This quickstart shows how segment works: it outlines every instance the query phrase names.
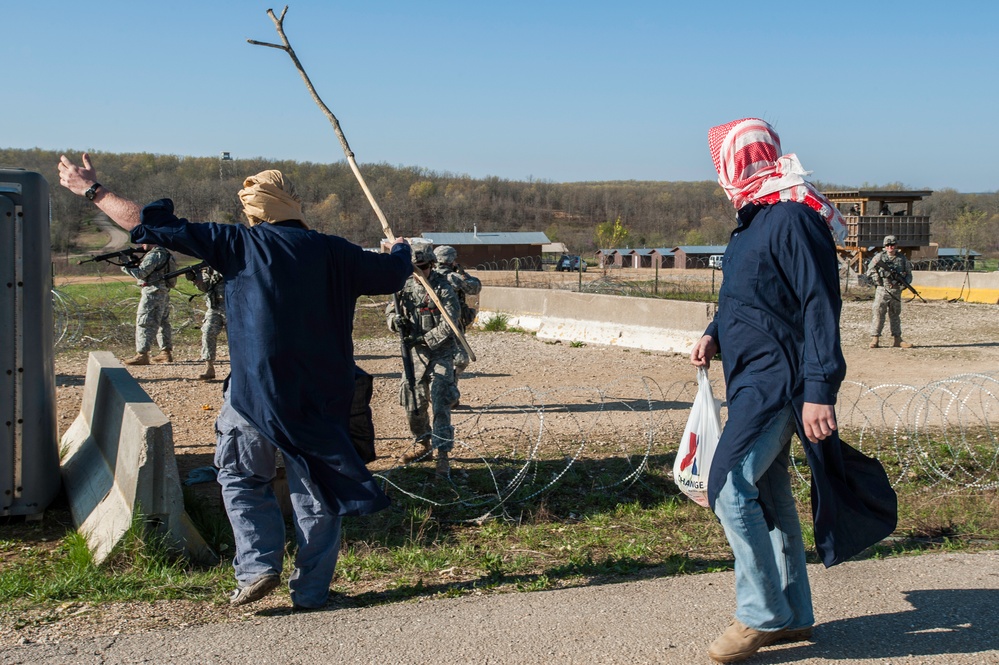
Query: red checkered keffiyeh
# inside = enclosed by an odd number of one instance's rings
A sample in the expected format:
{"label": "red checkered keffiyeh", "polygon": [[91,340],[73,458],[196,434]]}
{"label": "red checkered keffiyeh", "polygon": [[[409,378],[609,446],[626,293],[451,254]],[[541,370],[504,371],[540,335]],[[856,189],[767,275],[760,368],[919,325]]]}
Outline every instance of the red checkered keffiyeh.
{"label": "red checkered keffiyeh", "polygon": [[767,122],[754,118],[747,118],[711,128],[708,134],[710,151],[719,177],[719,183],[737,210],[750,203],[765,205],[785,201],[793,201],[805,204],[818,212],[826,221],[837,242],[841,244],[846,234],[845,223],[838,209],[803,177],[811,173],[803,169],[795,154],[782,155],[779,136]]}

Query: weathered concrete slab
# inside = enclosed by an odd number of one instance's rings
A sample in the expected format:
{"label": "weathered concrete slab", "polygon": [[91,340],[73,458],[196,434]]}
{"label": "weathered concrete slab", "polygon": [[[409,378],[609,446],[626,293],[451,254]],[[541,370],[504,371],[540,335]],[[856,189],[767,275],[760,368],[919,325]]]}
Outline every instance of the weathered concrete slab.
{"label": "weathered concrete slab", "polygon": [[999,272],[980,273],[976,272],[966,272],[914,271],[912,283],[925,300],[962,300],[967,302],[993,304],[999,303]]}
{"label": "weathered concrete slab", "polygon": [[681,353],[688,353],[714,316],[715,304],[582,293],[557,290],[487,286],[479,294],[479,321],[484,322],[500,312],[510,318],[508,324],[534,332],[542,339],[620,346],[639,349]]}
{"label": "weathered concrete slab", "polygon": [[218,560],[186,514],[174,451],[171,425],[168,419],[111,352],[90,353],[80,413],[61,441],[62,460],[61,470],[75,525],[85,538],[98,564],[107,557],[131,525],[136,514],[140,514],[148,524],[193,559],[201,561]]}

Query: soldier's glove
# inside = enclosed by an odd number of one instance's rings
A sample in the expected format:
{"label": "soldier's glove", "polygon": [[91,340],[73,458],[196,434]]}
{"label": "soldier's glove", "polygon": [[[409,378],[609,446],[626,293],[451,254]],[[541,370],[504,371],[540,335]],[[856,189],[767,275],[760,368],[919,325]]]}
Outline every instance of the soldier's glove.
{"label": "soldier's glove", "polygon": [[415,347],[419,345],[424,345],[426,344],[424,336],[415,334],[408,334],[404,337],[404,341],[407,346],[411,348]]}
{"label": "soldier's glove", "polygon": [[452,287],[457,288],[462,288],[463,280],[459,274],[453,272],[448,274],[448,280]]}
{"label": "soldier's glove", "polygon": [[191,282],[195,282],[199,281],[197,271],[190,271],[185,273],[184,272],[185,279]]}

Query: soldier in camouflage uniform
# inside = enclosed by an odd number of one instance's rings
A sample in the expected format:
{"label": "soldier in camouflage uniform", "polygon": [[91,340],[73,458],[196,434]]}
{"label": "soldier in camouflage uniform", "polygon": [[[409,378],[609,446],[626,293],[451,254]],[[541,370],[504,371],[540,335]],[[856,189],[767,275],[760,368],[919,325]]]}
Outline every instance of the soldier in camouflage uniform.
{"label": "soldier in camouflage uniform", "polygon": [[[476,311],[467,304],[467,295],[476,295],[481,292],[482,284],[478,278],[470,275],[456,262],[457,252],[452,246],[442,245],[434,249],[437,264],[434,270],[446,278],[454,290],[458,298],[460,310],[459,318],[455,320],[463,334],[475,319]],[[457,343],[454,360],[456,383],[458,378],[467,367],[470,361],[469,355],[462,344]],[[453,408],[459,406],[456,400]]]}
{"label": "soldier in camouflage uniform", "polygon": [[214,362],[216,358],[217,342],[219,333],[225,325],[225,307],[224,292],[225,284],[222,275],[211,268],[207,267],[203,270],[196,270],[186,273],[185,277],[192,282],[197,289],[205,293],[206,310],[202,329],[202,347],[200,359],[206,362],[206,369],[198,378],[204,381],[208,381],[215,378]]}
{"label": "soldier in camouflage uniform", "polygon": [[[170,308],[170,289],[176,285],[176,278],[164,280],[163,276],[177,268],[175,258],[165,249],[158,246],[143,244],[142,248],[147,251],[138,265],[123,265],[122,270],[136,279],[141,289],[141,295],[136,317],[136,356],[123,362],[127,365],[147,365],[151,362],[172,362],[172,331],[169,320]],[[149,352],[155,340],[162,351],[150,360]]]}
{"label": "soldier in camouflage uniform", "polygon": [[[433,449],[437,451],[437,474],[448,475],[450,471],[448,455],[453,446],[454,432],[451,422],[451,409],[458,396],[454,373],[455,336],[436,305],[416,277],[410,277],[399,295],[403,316],[396,314],[394,304],[390,303],[386,312],[389,329],[405,334],[407,348],[414,367],[415,391],[411,392],[404,372],[400,386],[400,403],[406,409],[410,429],[419,447],[403,456],[402,460],[407,463],[431,458]],[[432,288],[451,319],[457,323],[460,310],[457,296],[445,276],[432,270],[435,259],[431,245],[413,249],[413,260],[416,270],[420,270]],[[432,409],[432,423],[429,413]]]}
{"label": "soldier in camouflage uniform", "polygon": [[883,249],[872,258],[866,273],[877,287],[872,310],[873,314],[870,332],[871,337],[870,348],[878,348],[887,312],[893,341],[892,347],[911,348],[912,344],[902,340],[900,316],[901,310],[901,295],[906,284],[910,284],[912,279],[912,264],[904,255],[896,250],[896,237],[888,234],[883,241]]}

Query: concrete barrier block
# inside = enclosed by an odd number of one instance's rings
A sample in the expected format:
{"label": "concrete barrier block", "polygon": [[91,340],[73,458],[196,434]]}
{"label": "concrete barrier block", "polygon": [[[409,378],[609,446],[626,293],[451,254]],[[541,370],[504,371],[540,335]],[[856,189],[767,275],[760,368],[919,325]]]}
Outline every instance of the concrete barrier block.
{"label": "concrete barrier block", "polygon": [[999,272],[982,273],[976,272],[914,271],[912,283],[924,299],[931,300],[935,299],[958,300],[975,303],[996,304],[999,300]]}
{"label": "concrete barrier block", "polygon": [[555,290],[485,286],[481,292],[479,302],[479,321],[483,324],[498,313],[507,316],[509,325],[537,333],[538,338],[556,341],[579,342],[685,354],[690,351],[714,316],[716,306],[711,303],[692,302],[583,293]]}
{"label": "concrete barrier block", "polygon": [[168,419],[111,352],[90,353],[80,414],[61,440],[61,471],[74,522],[87,541],[96,562],[101,563],[107,557],[131,525],[135,515],[140,514],[148,525],[165,537],[167,542],[197,561],[210,562],[218,560],[186,514],[173,445],[171,424]]}

